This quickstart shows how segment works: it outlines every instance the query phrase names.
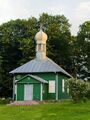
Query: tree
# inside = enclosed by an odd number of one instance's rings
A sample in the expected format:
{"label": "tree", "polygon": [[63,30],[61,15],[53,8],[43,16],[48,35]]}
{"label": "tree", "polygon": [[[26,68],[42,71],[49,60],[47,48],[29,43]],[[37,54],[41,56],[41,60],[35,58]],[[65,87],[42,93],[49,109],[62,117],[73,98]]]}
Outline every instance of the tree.
{"label": "tree", "polygon": [[27,20],[22,20],[18,19],[16,20],[12,20],[8,22],[1,25],[0,28],[0,96],[7,96],[5,97],[11,96],[12,92],[12,78],[9,74],[10,71],[21,65],[34,58],[35,56],[35,48],[34,39],[35,35],[39,30],[40,23],[42,23],[44,27],[44,31],[46,32],[48,36],[47,47],[47,56],[54,60],[57,63],[69,72],[71,70],[70,66],[72,65],[71,56],[71,39],[72,39],[70,31],[70,25],[67,19],[64,15],[58,15],[54,16],[44,13],[39,17],[39,19],[34,18],[36,17],[32,17]]}
{"label": "tree", "polygon": [[71,25],[69,23],[67,18],[63,15],[57,15],[55,16],[49,15],[45,13],[44,13],[40,16],[39,21],[39,22],[43,24],[44,25],[44,29],[48,36],[47,47],[47,55],[52,59],[58,64],[68,71],[70,72],[71,70],[70,65],[72,64],[71,61],[71,48],[70,44],[71,38],[70,27]]}
{"label": "tree", "polygon": [[[36,28],[35,27],[37,23],[37,20],[34,18],[32,18],[28,20],[28,22],[25,20],[20,20],[18,19],[14,21],[11,20],[11,21],[0,26],[0,84],[1,88],[0,93],[1,96],[11,96],[12,94],[12,79],[9,73],[9,72],[22,64],[26,62],[33,57],[34,57],[34,55],[35,51],[31,49],[34,49],[33,38],[35,33],[34,33]],[[32,29],[32,30],[30,33],[30,29]],[[28,54],[29,53],[31,54]]]}
{"label": "tree", "polygon": [[90,21],[87,21],[81,25],[80,25],[79,29],[80,28],[77,36],[76,47],[77,52],[74,54],[76,54],[75,59],[75,63],[77,67],[77,75],[78,77],[83,79],[86,80],[90,80]]}

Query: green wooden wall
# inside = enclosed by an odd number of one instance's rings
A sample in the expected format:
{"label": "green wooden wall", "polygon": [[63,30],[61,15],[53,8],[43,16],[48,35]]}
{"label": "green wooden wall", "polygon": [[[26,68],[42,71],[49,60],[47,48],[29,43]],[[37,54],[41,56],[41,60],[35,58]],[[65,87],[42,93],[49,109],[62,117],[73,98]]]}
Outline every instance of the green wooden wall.
{"label": "green wooden wall", "polygon": [[22,78],[17,82],[20,83],[31,83],[29,84],[37,83],[41,83],[39,81],[29,76],[26,76]]}
{"label": "green wooden wall", "polygon": [[41,97],[40,93],[41,95],[41,88],[40,84],[32,84],[34,85],[33,94],[33,100],[40,100],[41,98],[39,97]]}
{"label": "green wooden wall", "polygon": [[[21,83],[17,84],[17,101],[23,101],[24,99],[24,84],[19,84]],[[40,94],[41,88],[40,84],[33,84],[33,100],[40,100]]]}
{"label": "green wooden wall", "polygon": [[[48,81],[53,80],[57,81],[56,80],[56,74],[54,73],[36,73],[38,74],[34,74]],[[49,100],[53,100],[56,99],[56,93],[49,93],[49,88],[48,90],[49,86],[47,85],[43,85],[45,86],[44,90],[45,88],[45,93],[43,95],[43,99]],[[44,95],[45,95],[45,96],[44,97]]]}
{"label": "green wooden wall", "polygon": [[[36,100],[40,100],[41,87],[40,83],[41,84],[40,82],[28,76],[24,78],[24,76],[27,74],[18,74],[15,76],[16,80],[20,80],[18,79],[23,78],[25,79],[21,79],[18,83],[17,89],[17,93],[18,97],[17,95],[17,100],[24,100],[24,84],[26,83],[33,84],[33,99]],[[69,98],[69,96],[67,92],[67,89],[65,89],[65,92],[62,92],[62,79],[67,80],[68,78],[68,77],[60,73],[57,74],[58,76],[58,99],[65,99]],[[49,93],[49,89],[47,88],[49,88],[48,84],[43,84],[43,100],[55,100],[56,98],[56,93]],[[36,75],[48,81],[51,80],[55,80],[56,82],[56,75],[55,73],[36,73],[38,74],[34,74],[32,75]]]}
{"label": "green wooden wall", "polygon": [[22,101],[24,100],[24,84],[17,84],[17,98],[16,96],[17,100]]}
{"label": "green wooden wall", "polygon": [[24,99],[24,85],[27,84],[33,84],[33,100],[40,100],[41,99],[40,96],[41,90],[41,86],[40,82],[32,78],[27,76],[27,77],[24,78],[20,80],[17,84],[17,101],[23,101]]}
{"label": "green wooden wall", "polygon": [[61,99],[68,99],[70,97],[67,92],[67,88],[65,86],[65,92],[62,91],[62,79],[64,79],[66,81],[68,78],[65,76],[61,74],[58,74],[58,98]]}

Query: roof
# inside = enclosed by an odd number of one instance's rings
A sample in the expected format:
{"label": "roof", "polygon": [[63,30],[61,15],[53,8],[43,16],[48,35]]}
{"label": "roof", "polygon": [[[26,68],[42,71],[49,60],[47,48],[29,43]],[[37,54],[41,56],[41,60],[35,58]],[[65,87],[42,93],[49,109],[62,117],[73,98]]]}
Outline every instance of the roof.
{"label": "roof", "polygon": [[31,75],[29,74],[23,77],[17,81],[15,82],[18,82],[25,78],[29,76],[37,80],[42,83],[49,83],[47,81],[35,75]]}
{"label": "roof", "polygon": [[11,74],[20,73],[33,73],[48,72],[56,72],[54,73],[59,72],[60,72],[70,77],[72,76],[68,73],[53,61],[47,57],[45,58],[47,59],[41,60],[36,59],[36,58],[19,67],[15,69],[10,72]]}

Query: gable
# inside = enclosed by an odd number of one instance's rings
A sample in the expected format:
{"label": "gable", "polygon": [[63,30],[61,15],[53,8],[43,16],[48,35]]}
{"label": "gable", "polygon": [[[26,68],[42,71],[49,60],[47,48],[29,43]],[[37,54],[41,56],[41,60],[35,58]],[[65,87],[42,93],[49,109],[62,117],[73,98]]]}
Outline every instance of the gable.
{"label": "gable", "polygon": [[35,83],[41,83],[39,81],[29,76],[26,76],[22,78],[17,81],[17,83],[32,83],[30,84]]}
{"label": "gable", "polygon": [[16,82],[20,83],[49,83],[47,81],[38,76],[27,74],[29,75],[27,75],[23,77]]}

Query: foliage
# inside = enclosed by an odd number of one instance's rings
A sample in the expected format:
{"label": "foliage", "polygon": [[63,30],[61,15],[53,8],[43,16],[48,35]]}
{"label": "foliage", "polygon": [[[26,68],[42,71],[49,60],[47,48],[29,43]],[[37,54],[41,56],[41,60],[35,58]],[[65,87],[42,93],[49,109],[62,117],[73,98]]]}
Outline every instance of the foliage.
{"label": "foliage", "polygon": [[70,26],[70,25],[67,19],[64,15],[58,15],[54,16],[44,13],[37,19],[34,17],[32,17],[27,20],[22,20],[18,19],[16,20],[12,20],[8,22],[1,25],[0,28],[0,96],[3,97],[7,97],[12,96],[12,76],[10,75],[9,74],[10,71],[23,64],[27,62],[35,57],[35,41],[34,39],[35,35],[39,30],[40,23],[43,23],[44,29],[44,31],[48,34],[47,49],[47,56],[54,60],[57,63],[67,70],[70,71],[71,68],[69,66],[71,65],[70,50],[70,45],[69,43],[71,39]]}
{"label": "foliage", "polygon": [[4,104],[2,105],[9,104],[11,99],[10,98],[4,99],[6,98],[0,98],[0,105]]}
{"label": "foliage", "polygon": [[60,15],[62,16],[58,15],[54,16],[46,14],[42,14],[40,17],[39,21],[44,24],[45,27],[44,28],[48,36],[47,47],[47,55],[52,59],[58,64],[68,71],[70,71],[70,68],[69,70],[71,63],[71,49],[70,42],[71,40],[70,25],[68,21],[64,15]]}
{"label": "foliage", "polygon": [[37,26],[37,20],[34,18],[32,18],[27,21],[25,20],[20,20],[18,19],[14,21],[11,20],[11,21],[0,26],[0,56],[0,89],[0,96],[3,97],[11,97],[12,95],[12,78],[9,73],[12,70],[21,65],[29,60],[31,60],[34,56],[34,52],[33,52],[35,47],[33,43],[32,39],[34,36],[36,32],[33,28],[33,27]]}
{"label": "foliage", "polygon": [[89,80],[90,78],[90,21],[88,21],[84,22],[81,26],[80,24],[79,31],[77,37],[77,39],[75,45],[76,47],[74,48],[76,48],[74,52],[75,54],[75,65],[77,69],[77,77],[85,80]]}
{"label": "foliage", "polygon": [[27,20],[22,19],[12,20],[8,22],[1,25],[0,26],[0,96],[3,97],[11,97],[12,95],[12,77],[9,73],[10,71],[23,64],[27,62],[35,57],[35,42],[34,38],[36,33],[39,31],[40,23],[42,23],[44,27],[43,28],[45,32],[46,32],[48,36],[47,47],[47,56],[51,58],[53,60],[59,65],[71,74],[72,76],[77,77],[83,79],[90,79],[90,31],[90,21],[88,21],[84,23],[80,26],[80,29],[77,36],[76,37],[71,35],[70,28],[70,24],[67,18],[63,15],[49,15],[46,13],[44,13],[40,15],[38,19],[34,17],[32,17]]}
{"label": "foliage", "polygon": [[90,88],[87,92],[86,96],[89,100],[90,98]]}
{"label": "foliage", "polygon": [[89,85],[88,90],[86,96],[90,101],[90,82],[89,80]]}
{"label": "foliage", "polygon": [[[89,98],[90,96],[89,97],[90,94],[89,95],[90,90],[89,87],[89,83],[81,80],[79,80],[75,78],[71,78],[67,83],[68,83],[69,91],[70,94],[73,100],[73,101],[77,103],[78,102],[84,101],[85,102],[87,98]],[[88,97],[87,97],[87,96],[88,96]]]}

